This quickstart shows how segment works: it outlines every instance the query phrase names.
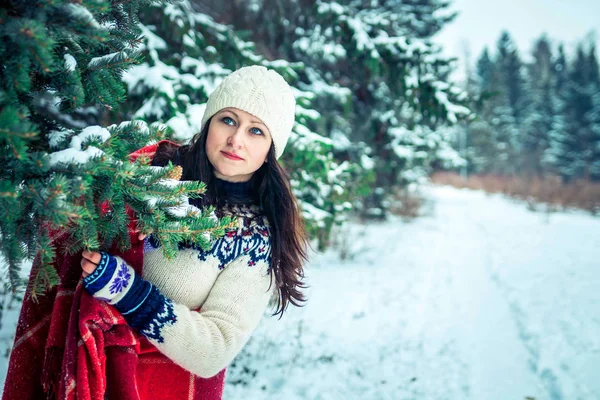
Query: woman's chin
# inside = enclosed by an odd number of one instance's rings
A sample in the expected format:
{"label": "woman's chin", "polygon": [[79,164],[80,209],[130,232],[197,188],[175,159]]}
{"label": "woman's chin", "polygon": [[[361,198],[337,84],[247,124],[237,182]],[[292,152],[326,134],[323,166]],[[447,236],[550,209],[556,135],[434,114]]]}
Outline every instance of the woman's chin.
{"label": "woman's chin", "polygon": [[215,176],[220,179],[223,180],[231,182],[244,182],[250,179],[251,175],[237,171],[226,170],[216,171],[215,169]]}

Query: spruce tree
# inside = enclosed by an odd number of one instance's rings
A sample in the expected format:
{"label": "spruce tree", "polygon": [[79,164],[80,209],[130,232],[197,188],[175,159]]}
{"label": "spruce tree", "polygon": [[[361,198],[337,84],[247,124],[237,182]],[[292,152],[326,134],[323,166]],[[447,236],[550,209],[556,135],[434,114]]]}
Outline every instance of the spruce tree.
{"label": "spruce tree", "polygon": [[[287,2],[261,0],[247,4],[242,17],[234,18],[266,53],[280,55],[292,62],[302,62],[305,67],[299,73],[299,87],[314,94],[313,107],[322,114],[314,131],[332,139],[334,155],[338,159],[349,161],[356,165],[360,183],[369,183],[367,198],[362,202],[363,212],[384,216],[386,202],[393,188],[423,179],[434,164],[457,159],[447,145],[448,135],[435,130],[452,124],[469,110],[459,106],[465,95],[448,83],[447,76],[451,68],[450,63],[429,40],[443,25],[454,18],[454,13],[447,11],[448,3],[444,1],[414,1],[402,0],[381,2],[361,1],[330,2],[310,0],[294,0]],[[217,16],[226,19],[228,12],[222,8]]]}
{"label": "spruce tree", "polygon": [[553,64],[553,90],[555,98],[554,103],[555,115],[552,127],[548,134],[548,149],[546,149],[542,158],[542,164],[547,172],[564,177],[570,177],[569,166],[572,161],[572,154],[570,149],[573,145],[574,137],[570,135],[567,129],[568,103],[568,90],[570,85],[569,68],[564,49],[564,47],[561,43],[558,48],[558,54]]}
{"label": "spruce tree", "polygon": [[525,95],[523,72],[523,65],[517,48],[509,33],[504,30],[499,39],[497,45],[497,53],[495,61],[499,92],[494,111],[495,115],[492,119],[492,124],[497,137],[500,160],[504,165],[501,172],[512,174],[520,174],[522,157],[522,147],[521,128],[525,115],[525,111],[528,105],[528,100]]}
{"label": "spruce tree", "polygon": [[590,178],[596,182],[600,181],[600,89],[592,96],[592,107],[587,116],[590,125],[590,129],[592,133],[591,142],[592,143],[591,148],[589,167]]}
{"label": "spruce tree", "polygon": [[527,68],[527,77],[526,86],[530,91],[531,102],[521,125],[523,150],[521,163],[522,167],[522,174],[533,176],[544,176],[544,170],[541,162],[543,153],[548,149],[548,134],[551,130],[555,122],[554,73],[553,57],[550,42],[544,35],[535,43],[533,53],[533,61]]}
{"label": "spruce tree", "polygon": [[596,181],[600,181],[600,74],[595,45],[592,45],[588,55],[588,79],[587,90],[591,101],[590,108],[585,115],[585,120],[589,133],[589,152],[587,155],[586,168],[589,178]]}
{"label": "spruce tree", "polygon": [[592,157],[593,132],[590,126],[589,116],[593,108],[593,86],[594,72],[589,62],[589,57],[581,43],[577,48],[575,59],[568,71],[567,80],[562,91],[561,101],[562,105],[560,112],[561,118],[556,128],[551,133],[551,145],[547,159],[561,177],[567,182],[580,178],[590,178],[590,161]]}
{"label": "spruce tree", "polygon": [[569,179],[574,178],[589,177],[588,165],[587,161],[591,152],[591,134],[587,120],[585,116],[592,108],[592,99],[590,91],[591,81],[591,71],[588,57],[582,44],[578,46],[576,57],[571,71],[568,95],[568,104],[567,113],[569,134],[573,137],[572,145],[570,150],[573,155],[572,163],[569,167]]}
{"label": "spruce tree", "polygon": [[490,103],[498,93],[497,82],[494,62],[487,47],[485,47],[482,52],[477,61],[476,68],[476,86],[470,94],[474,102],[473,109],[476,115],[475,119],[468,124],[468,128],[470,133],[468,146],[470,150],[469,164],[473,173],[488,173],[494,169],[493,162],[496,158],[497,154],[497,146],[496,139],[491,126],[491,115],[492,107]]}
{"label": "spruce tree", "polygon": [[[416,4],[412,2],[393,1],[382,3],[360,2],[327,3],[318,1],[315,23],[302,31],[304,35],[294,42],[295,56],[317,71],[313,76],[348,89],[352,95],[348,107],[339,102],[338,108],[346,111],[343,116],[347,123],[339,125],[338,112],[330,112],[331,126],[336,127],[348,137],[351,143],[365,143],[367,155],[373,160],[375,179],[363,208],[364,214],[385,216],[386,204],[393,188],[422,180],[436,161],[436,157],[445,153],[438,151],[444,146],[445,135],[434,133],[437,129],[453,123],[469,111],[459,105],[464,93],[448,83],[447,76],[451,68],[450,62],[439,54],[439,50],[429,39],[439,28],[442,20],[449,20],[443,2],[429,1]],[[417,15],[428,23],[416,28],[414,22]],[[332,106],[324,105],[325,109],[331,110]]]}
{"label": "spruce tree", "polygon": [[[167,256],[174,255],[179,241],[188,240],[206,248],[232,222],[228,219],[215,220],[211,209],[199,210],[188,205],[187,198],[202,195],[204,188],[202,183],[176,181],[178,172],[173,166],[158,168],[148,166],[148,159],[143,157],[134,163],[129,162],[128,154],[140,146],[164,137],[165,127],[158,124],[149,126],[141,121],[125,122],[108,126],[84,126],[70,116],[100,113],[116,108],[125,98],[125,88],[121,80],[122,71],[141,60],[137,49],[141,36],[137,14],[140,8],[147,7],[153,2],[141,0],[128,2],[99,0],[91,3],[9,1],[0,10],[0,53],[3,63],[0,73],[0,161],[3,165],[0,193],[0,250],[8,265],[8,279],[13,291],[22,283],[19,276],[21,261],[35,257],[31,288],[34,298],[59,281],[52,264],[57,250],[74,254],[83,250],[107,250],[114,245],[126,250],[130,245],[128,226],[132,215],[143,232],[153,231]],[[55,238],[61,234],[61,247],[56,246]]]}

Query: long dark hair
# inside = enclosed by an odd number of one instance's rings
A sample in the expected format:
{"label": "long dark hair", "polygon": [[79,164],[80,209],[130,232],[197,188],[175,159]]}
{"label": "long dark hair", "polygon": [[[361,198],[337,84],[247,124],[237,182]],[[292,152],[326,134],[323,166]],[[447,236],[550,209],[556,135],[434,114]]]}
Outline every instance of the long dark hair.
{"label": "long dark hair", "polygon": [[[307,299],[301,290],[307,287],[302,281],[304,277],[303,265],[307,258],[308,241],[296,199],[292,192],[288,174],[277,161],[273,143],[267,155],[267,161],[250,178],[252,188],[256,195],[263,213],[269,222],[271,234],[271,259],[270,270],[272,286],[274,278],[278,290],[277,308],[274,314],[282,316],[288,305],[302,306]],[[205,148],[211,117],[200,132],[194,136],[190,143],[181,147],[171,146],[167,144],[158,147],[152,165],[165,165],[171,160],[183,168],[182,180],[203,181],[208,189],[196,205],[202,207],[211,205],[218,206],[219,197],[214,184],[214,169],[207,156]]]}

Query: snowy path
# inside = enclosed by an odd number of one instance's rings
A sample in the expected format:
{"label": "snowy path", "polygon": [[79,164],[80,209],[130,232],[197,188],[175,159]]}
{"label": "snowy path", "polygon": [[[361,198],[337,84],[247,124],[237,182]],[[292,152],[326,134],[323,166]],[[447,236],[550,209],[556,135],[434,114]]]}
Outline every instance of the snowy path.
{"label": "snowy path", "polygon": [[311,284],[310,301],[304,309],[293,309],[281,320],[265,318],[242,356],[246,369],[230,367],[226,392],[227,399],[489,399],[600,399],[600,220],[580,213],[547,215],[529,212],[523,204],[477,192],[429,186],[425,192],[433,200],[430,214],[412,223],[396,220],[377,226],[350,225],[346,229],[353,246],[351,260],[341,262],[333,251],[315,258],[307,275]]}
{"label": "snowy path", "polygon": [[[350,246],[348,260],[341,261],[334,250],[315,257],[307,274],[310,286],[308,305],[300,309],[292,307],[283,319],[265,318],[237,362],[229,370],[225,396],[227,400],[247,399],[334,400],[371,399],[525,400],[528,396],[537,400],[600,400],[600,219],[580,213],[546,215],[527,211],[525,205],[497,196],[445,187],[427,187],[425,192],[430,201],[428,214],[411,223],[395,219],[379,225],[350,224],[343,229]],[[0,354],[5,354],[15,321],[5,321],[0,333]],[[0,384],[4,380],[6,357],[0,359]]]}

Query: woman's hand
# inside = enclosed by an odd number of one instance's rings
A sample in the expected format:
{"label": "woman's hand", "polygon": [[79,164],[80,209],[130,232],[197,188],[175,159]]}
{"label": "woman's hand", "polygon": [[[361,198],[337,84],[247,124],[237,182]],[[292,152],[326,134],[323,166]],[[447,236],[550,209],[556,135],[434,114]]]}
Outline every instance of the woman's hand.
{"label": "woman's hand", "polygon": [[[101,254],[97,252],[83,251],[82,254],[81,266],[83,271],[83,276],[84,278],[93,273],[97,267],[101,259]],[[153,232],[149,231],[147,234],[141,233],[141,228],[137,228],[133,231],[138,234],[138,238],[141,242]]]}
{"label": "woman's hand", "polygon": [[153,232],[151,231],[150,230],[147,234],[141,233],[141,228],[137,228],[133,231],[136,233],[140,233],[138,235],[138,240],[142,241],[143,240],[147,237]]}
{"label": "woman's hand", "polygon": [[97,267],[101,259],[101,254],[97,252],[82,251],[82,256],[81,265],[83,272],[83,276],[84,278],[93,273]]}
{"label": "woman's hand", "polygon": [[[110,303],[108,304],[114,305],[124,298],[133,284],[136,274],[132,267],[127,264],[121,257],[111,255],[105,252],[97,252],[83,251],[81,264],[83,271],[83,276],[82,283],[85,290],[95,298]],[[146,294],[147,292],[140,295]]]}

